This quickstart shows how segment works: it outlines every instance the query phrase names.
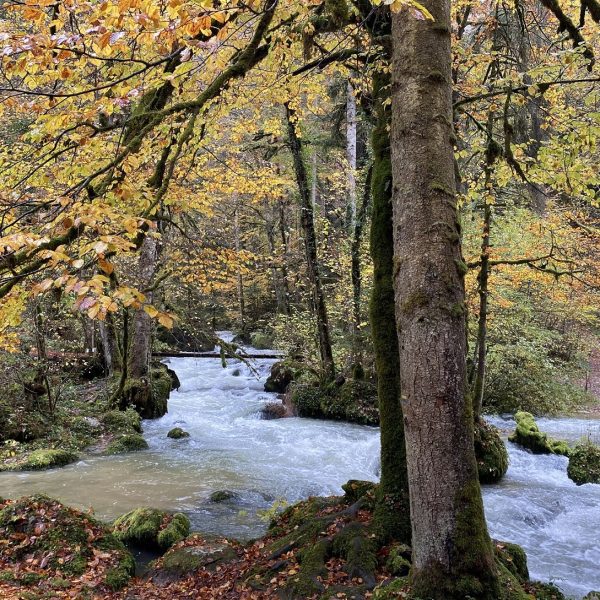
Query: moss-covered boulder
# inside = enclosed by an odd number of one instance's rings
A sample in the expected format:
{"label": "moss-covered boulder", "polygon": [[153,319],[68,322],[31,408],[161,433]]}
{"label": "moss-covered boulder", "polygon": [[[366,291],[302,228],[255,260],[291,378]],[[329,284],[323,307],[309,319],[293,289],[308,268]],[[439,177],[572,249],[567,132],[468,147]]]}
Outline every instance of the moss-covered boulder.
{"label": "moss-covered boulder", "polygon": [[[0,502],[0,539],[4,540],[0,556],[0,571],[4,583],[9,589],[3,591],[9,598],[26,597],[24,587],[33,586],[39,597],[50,598],[58,597],[56,590],[65,591],[64,597],[90,598],[93,594],[107,595],[111,591],[123,587],[134,573],[135,565],[133,558],[122,543],[115,538],[105,526],[89,515],[67,507],[57,501],[42,495],[38,495],[13,501]],[[14,586],[14,596],[10,592],[10,586]]]}
{"label": "moss-covered boulder", "polygon": [[64,466],[78,460],[78,456],[75,452],[59,449],[39,449],[30,453],[19,466],[21,470],[41,470]]}
{"label": "moss-covered boulder", "polygon": [[108,432],[113,433],[122,433],[135,432],[140,433],[142,432],[141,421],[141,416],[134,410],[130,408],[124,411],[116,410],[112,410],[101,415],[100,420]]}
{"label": "moss-covered boulder", "polygon": [[475,424],[474,433],[474,442],[480,483],[497,483],[506,473],[508,468],[509,462],[508,452],[497,428],[481,419]]}
{"label": "moss-covered boulder", "polygon": [[509,437],[509,441],[518,444],[534,453],[548,453],[568,456],[570,451],[568,444],[566,442],[552,439],[542,432],[539,429],[532,414],[528,412],[520,411],[515,414],[516,428],[514,433]]}
{"label": "moss-covered boulder", "polygon": [[115,438],[106,448],[105,453],[111,455],[124,453],[144,450],[148,448],[148,445],[145,439],[139,434],[126,434]]}
{"label": "moss-covered boulder", "polygon": [[523,584],[524,589],[530,594],[530,598],[535,598],[535,600],[567,600],[566,596],[561,591],[557,586],[551,583],[539,582],[536,581]]}
{"label": "moss-covered boulder", "polygon": [[294,384],[290,389],[290,402],[298,416],[305,417],[337,420],[375,426],[379,424],[379,417],[377,393],[376,386],[371,382],[359,380],[349,380],[339,385],[334,383],[324,386],[305,384]]}
{"label": "moss-covered boulder", "polygon": [[234,560],[237,556],[235,545],[227,540],[209,540],[197,535],[193,535],[170,549],[153,566],[146,577],[158,585],[165,585],[179,579],[183,578],[200,569],[206,569],[213,572],[224,563]]}
{"label": "moss-covered boulder", "polygon": [[270,374],[266,381],[264,388],[266,392],[285,393],[289,385],[294,379],[294,371],[291,366],[284,361],[277,362],[272,366]]}
{"label": "moss-covered boulder", "polygon": [[567,472],[570,479],[578,485],[589,483],[600,484],[600,446],[594,444],[590,442],[576,445],[570,452]]}
{"label": "moss-covered boulder", "polygon": [[583,599],[584,600],[600,600],[600,592],[598,591],[591,591],[593,592],[589,592]]}
{"label": "moss-covered boulder", "polygon": [[152,508],[142,507],[126,513],[115,520],[113,526],[115,536],[123,542],[135,546],[152,549],[165,550],[186,537],[190,530],[190,522],[187,516],[181,513],[174,514]]}
{"label": "moss-covered boulder", "polygon": [[262,331],[258,331],[250,333],[250,345],[255,348],[261,350],[267,350],[273,348],[274,343],[273,338],[269,333]]}
{"label": "moss-covered boulder", "polygon": [[176,428],[172,428],[167,434],[167,437],[173,439],[181,439],[190,437],[190,434],[179,427],[174,427]]}

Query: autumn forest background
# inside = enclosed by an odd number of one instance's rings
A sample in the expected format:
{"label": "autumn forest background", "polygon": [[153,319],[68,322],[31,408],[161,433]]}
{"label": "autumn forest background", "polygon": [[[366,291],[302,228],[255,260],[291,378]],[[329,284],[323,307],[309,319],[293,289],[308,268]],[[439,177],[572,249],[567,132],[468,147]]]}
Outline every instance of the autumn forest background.
{"label": "autumn forest background", "polygon": [[[497,486],[516,462],[512,452],[549,456],[592,501],[599,494],[600,307],[600,76],[600,5],[597,0],[417,1],[409,0],[5,0],[0,12],[0,598],[357,598],[514,599],[584,597],[570,584],[531,582],[524,552],[510,540],[489,540],[478,483]],[[262,521],[271,527],[255,542],[206,533],[181,506],[152,508],[160,493],[111,523],[56,500],[19,487],[19,473],[85,472],[85,461],[157,451],[148,433],[178,411],[178,390],[188,393],[195,373],[226,391],[228,376],[243,376],[263,394],[256,420],[315,419],[352,424],[377,438],[377,465],[368,482],[353,477],[339,497],[318,490],[271,496]],[[183,420],[169,424],[169,444],[195,443]],[[577,434],[549,437],[533,418],[578,428]],[[211,503],[235,502],[237,490],[211,489]],[[600,583],[571,565],[574,580],[590,591]],[[144,547],[158,563],[138,558],[137,579],[132,554]],[[581,551],[593,562],[600,556],[597,544]],[[439,364],[461,364],[454,369],[437,378]],[[598,529],[600,513],[594,512],[589,526]]]}

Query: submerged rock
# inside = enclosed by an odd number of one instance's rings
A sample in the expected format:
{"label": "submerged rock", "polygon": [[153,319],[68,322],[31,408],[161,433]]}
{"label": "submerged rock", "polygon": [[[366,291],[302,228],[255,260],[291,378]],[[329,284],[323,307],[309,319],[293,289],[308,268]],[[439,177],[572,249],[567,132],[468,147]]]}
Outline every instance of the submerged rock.
{"label": "submerged rock", "polygon": [[210,501],[214,503],[220,503],[236,498],[237,494],[235,492],[227,490],[220,490],[213,492],[210,496]]}
{"label": "submerged rock", "polygon": [[135,434],[124,434],[110,442],[105,451],[106,454],[110,455],[144,450],[148,448],[148,445],[145,439],[141,435],[133,433]]}
{"label": "submerged rock", "polygon": [[292,415],[288,413],[286,406],[282,403],[278,402],[270,402],[263,407],[261,411],[261,417],[266,420],[278,419],[287,417]]}
{"label": "submerged rock", "polygon": [[474,438],[475,452],[477,461],[479,478],[481,483],[496,483],[505,475],[508,468],[509,462],[508,452],[497,428],[481,419],[475,424],[474,433]]}
{"label": "submerged rock", "polygon": [[113,525],[115,537],[125,543],[144,548],[165,550],[186,537],[190,530],[190,522],[187,516],[181,513],[174,514],[152,508],[142,507],[129,512],[117,518]]}
{"label": "submerged rock", "polygon": [[570,452],[567,473],[570,479],[578,485],[589,483],[600,484],[600,446],[594,444],[590,442],[576,445]]}
{"label": "submerged rock", "polygon": [[190,437],[190,434],[179,427],[176,427],[172,429],[167,433],[167,437],[173,439],[179,439],[186,438]]}
{"label": "submerged rock", "polygon": [[[43,494],[12,501],[0,501],[0,537],[4,542],[0,559],[0,568],[3,584],[16,586],[15,594],[6,597],[28,597],[22,587],[35,586],[35,592],[45,598],[56,598],[55,590],[60,590],[70,597],[90,597],[96,593],[107,595],[109,591],[123,587],[134,573],[135,565],[133,558],[122,543],[115,538],[105,526],[89,515],[67,507]],[[64,591],[73,588],[69,594]]]}
{"label": "submerged rock", "polygon": [[514,433],[509,437],[509,441],[516,443],[530,450],[534,453],[548,453],[568,456],[570,451],[568,444],[566,442],[552,439],[540,431],[531,413],[520,411],[515,414],[515,418],[517,425]]}

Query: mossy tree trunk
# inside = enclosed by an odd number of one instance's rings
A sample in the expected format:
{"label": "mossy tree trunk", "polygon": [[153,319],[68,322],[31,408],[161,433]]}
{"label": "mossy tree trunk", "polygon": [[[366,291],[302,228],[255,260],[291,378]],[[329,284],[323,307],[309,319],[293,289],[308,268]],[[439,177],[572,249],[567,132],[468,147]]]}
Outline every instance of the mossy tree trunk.
{"label": "mossy tree trunk", "polygon": [[288,136],[300,198],[300,217],[302,232],[304,236],[308,275],[311,286],[313,303],[317,325],[320,355],[322,367],[326,378],[333,379],[335,375],[335,370],[331,343],[327,309],[319,270],[316,235],[314,227],[313,210],[310,194],[309,182],[302,152],[301,142],[296,131],[297,124],[295,112],[287,102],[285,106],[286,113]]}
{"label": "mossy tree trunk", "polygon": [[437,600],[463,600],[467,597],[482,600],[496,600],[500,595],[492,546],[486,525],[474,451],[472,403],[468,400],[466,386],[466,331],[464,277],[466,269],[462,256],[456,199],[453,149],[450,0],[425,0],[424,5],[435,19],[416,19],[407,9],[393,15],[392,112],[392,153],[394,229],[394,282],[400,357],[400,366],[412,527],[412,591],[415,596]]}
{"label": "mossy tree trunk", "polygon": [[[375,518],[379,534],[383,539],[395,539],[409,544],[411,536],[403,417],[400,399],[400,365],[398,340],[395,329],[395,307],[393,283],[393,260],[394,246],[392,222],[392,176],[389,131],[391,113],[386,106],[390,91],[390,78],[388,73],[376,72],[373,79],[373,98],[376,123],[372,133],[373,167],[371,187],[372,191],[372,210],[370,240],[370,249],[373,262],[373,284],[370,302],[370,321],[374,348],[381,430],[381,474]],[[380,17],[371,24],[371,34],[375,37],[384,38],[390,34],[390,15],[387,11],[380,11]],[[389,46],[385,51],[391,53]]]}

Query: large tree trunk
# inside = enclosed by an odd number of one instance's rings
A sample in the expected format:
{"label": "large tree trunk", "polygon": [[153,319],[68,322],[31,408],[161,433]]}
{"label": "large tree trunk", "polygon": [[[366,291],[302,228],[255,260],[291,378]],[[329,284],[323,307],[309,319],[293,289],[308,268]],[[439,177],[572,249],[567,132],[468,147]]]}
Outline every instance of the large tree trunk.
{"label": "large tree trunk", "polygon": [[296,131],[295,114],[288,104],[285,105],[288,129],[288,137],[294,164],[295,173],[300,197],[300,218],[302,231],[304,235],[308,275],[312,290],[313,303],[317,325],[320,355],[323,370],[327,378],[333,379],[335,372],[329,329],[328,317],[318,264],[318,260],[316,236],[314,228],[313,213],[306,169],[302,155],[301,143]]}
{"label": "large tree trunk", "polygon": [[346,156],[348,164],[347,183],[349,230],[352,232],[356,224],[357,206],[357,191],[356,180],[357,158],[357,109],[356,100],[353,87],[349,80],[347,86],[346,119]]}
{"label": "large tree trunk", "polygon": [[464,276],[466,267],[462,257],[456,200],[453,154],[450,0],[427,0],[424,4],[435,20],[419,20],[406,9],[393,16],[392,148],[394,232],[394,282],[400,356],[400,367],[412,525],[412,579],[414,596],[439,600],[463,600],[467,597],[490,600],[500,597],[493,551],[485,520],[474,452],[472,404],[466,393],[466,333]]}
{"label": "large tree trunk", "polygon": [[400,369],[398,340],[394,326],[395,314],[393,279],[392,177],[389,132],[389,112],[384,103],[389,96],[390,79],[388,74],[377,72],[374,77],[373,94],[377,121],[372,136],[373,158],[372,189],[372,214],[370,244],[373,267],[373,284],[370,302],[370,321],[374,348],[380,418],[381,440],[381,473],[375,517],[378,534],[383,540],[392,539],[410,543],[411,534],[403,418],[400,400]]}

